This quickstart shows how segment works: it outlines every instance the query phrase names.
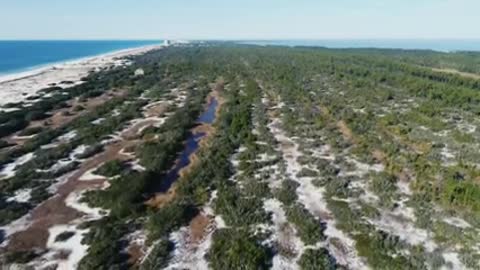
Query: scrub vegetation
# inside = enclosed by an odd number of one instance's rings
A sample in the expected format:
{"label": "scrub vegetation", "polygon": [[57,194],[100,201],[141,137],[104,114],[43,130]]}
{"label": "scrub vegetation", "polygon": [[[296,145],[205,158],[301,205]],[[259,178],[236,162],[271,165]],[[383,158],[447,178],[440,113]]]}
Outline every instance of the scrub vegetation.
{"label": "scrub vegetation", "polygon": [[[473,53],[455,53],[362,49],[341,50],[301,47],[264,47],[218,43],[174,46],[133,57],[131,66],[106,70],[90,74],[83,83],[67,89],[44,89],[51,94],[30,104],[8,104],[18,110],[0,113],[0,123],[2,179],[0,185],[0,227],[5,234],[0,252],[3,265],[15,263],[34,267],[45,266],[52,253],[62,255],[62,243],[86,248],[75,265],[82,269],[480,269],[480,153],[480,80],[473,75],[480,74],[480,55]],[[189,162],[169,184],[172,171],[181,160],[181,154],[192,136],[199,136],[198,146],[188,158]],[[37,218],[53,205],[61,209],[58,220],[46,229]],[[43,233],[43,242],[33,241],[31,247],[23,245],[29,226]],[[212,123],[200,123],[199,116],[212,107],[216,100],[215,117]],[[52,123],[60,113],[69,120]],[[69,226],[65,230],[52,234],[59,225]],[[142,76],[133,76],[139,67],[145,72]],[[53,263],[59,265],[67,259],[54,259]],[[78,201],[70,199],[80,191]]]}

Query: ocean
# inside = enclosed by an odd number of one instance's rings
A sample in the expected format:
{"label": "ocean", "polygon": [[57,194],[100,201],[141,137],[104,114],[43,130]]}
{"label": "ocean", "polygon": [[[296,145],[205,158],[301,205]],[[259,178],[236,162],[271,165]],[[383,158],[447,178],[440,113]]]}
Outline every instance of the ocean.
{"label": "ocean", "polygon": [[394,49],[417,50],[430,50],[442,52],[471,51],[480,51],[480,39],[327,39],[323,40],[261,40],[239,41],[239,43],[257,45],[299,46],[308,46],[334,48],[371,48]]}
{"label": "ocean", "polygon": [[90,57],[115,51],[132,48],[161,43],[162,41],[158,40],[126,41],[121,41],[117,40],[113,41],[101,40],[103,41],[0,41],[0,75],[26,71],[51,64],[69,61],[87,57]]}

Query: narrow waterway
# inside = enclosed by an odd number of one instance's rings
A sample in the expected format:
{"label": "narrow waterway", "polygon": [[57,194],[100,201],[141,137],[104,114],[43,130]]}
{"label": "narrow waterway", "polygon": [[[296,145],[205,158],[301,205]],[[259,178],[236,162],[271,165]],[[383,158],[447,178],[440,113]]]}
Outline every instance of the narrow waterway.
{"label": "narrow waterway", "polygon": [[[180,153],[174,168],[167,173],[162,180],[158,189],[157,192],[165,192],[169,190],[173,183],[177,180],[179,176],[179,172],[190,164],[190,156],[196,152],[199,147],[199,143],[206,134],[205,132],[192,132],[189,136],[186,141],[184,150]],[[207,108],[199,117],[197,120],[197,124],[201,125],[204,124],[212,124],[215,120],[216,113],[218,102],[213,96],[209,101]]]}

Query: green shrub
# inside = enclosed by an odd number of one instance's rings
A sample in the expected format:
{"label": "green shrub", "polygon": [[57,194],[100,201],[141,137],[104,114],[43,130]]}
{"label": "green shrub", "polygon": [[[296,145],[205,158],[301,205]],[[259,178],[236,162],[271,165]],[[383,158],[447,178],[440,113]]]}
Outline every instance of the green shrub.
{"label": "green shrub", "polygon": [[296,202],[298,198],[296,191],[299,185],[297,182],[288,179],[283,181],[282,182],[282,187],[278,190],[275,193],[276,198],[282,202],[285,206],[289,206]]}
{"label": "green shrub", "polygon": [[229,269],[233,270],[238,269],[269,269],[271,264],[271,255],[267,249],[260,244],[260,239],[250,235],[246,230],[224,229],[220,229],[215,232],[213,236],[213,243],[207,255],[211,268],[217,270]]}
{"label": "green shrub", "polygon": [[25,129],[18,134],[21,136],[30,136],[36,134],[37,134],[43,131],[43,128],[41,127],[31,127],[33,128],[29,128]]}
{"label": "green shrub", "polygon": [[296,204],[289,208],[288,208],[286,212],[288,220],[294,224],[297,230],[300,237],[305,244],[309,245],[313,245],[320,241],[326,239],[323,233],[326,227],[325,224],[322,224],[321,221],[316,220],[302,205]]}
{"label": "green shrub", "polygon": [[328,250],[323,248],[318,249],[309,249],[305,250],[300,259],[298,263],[302,270],[333,270],[337,268],[336,266],[335,259],[329,254]]}
{"label": "green shrub", "polygon": [[63,232],[56,236],[55,241],[56,242],[63,242],[69,239],[75,235],[75,232],[68,231],[64,231],[66,232]]}
{"label": "green shrub", "polygon": [[94,174],[100,175],[108,177],[113,177],[122,174],[122,172],[126,169],[126,165],[123,161],[117,160],[113,160],[105,163],[100,167],[96,170],[95,169]]}
{"label": "green shrub", "polygon": [[268,216],[263,208],[263,203],[258,197],[244,197],[234,186],[224,186],[218,189],[218,198],[216,199],[214,207],[216,212],[222,215],[225,221],[229,225],[244,226],[266,222],[268,220]]}

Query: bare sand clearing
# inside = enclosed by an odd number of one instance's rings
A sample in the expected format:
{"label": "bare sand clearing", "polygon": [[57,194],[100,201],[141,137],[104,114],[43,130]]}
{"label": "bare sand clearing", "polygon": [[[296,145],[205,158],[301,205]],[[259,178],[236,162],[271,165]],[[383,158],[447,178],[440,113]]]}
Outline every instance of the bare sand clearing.
{"label": "bare sand clearing", "polygon": [[124,57],[142,54],[152,50],[162,48],[161,44],[142,47],[124,50],[84,59],[57,64],[27,72],[18,73],[10,75],[0,76],[0,105],[4,105],[8,103],[24,101],[27,97],[35,95],[39,90],[50,87],[53,85],[65,88],[82,83],[81,79],[86,76],[91,72],[114,66],[119,66],[128,65],[131,63]]}
{"label": "bare sand clearing", "polygon": [[480,79],[480,74],[470,73],[466,72],[462,72],[458,70],[454,69],[444,68],[432,68],[433,71],[438,72],[453,74],[468,78],[476,79]]}

